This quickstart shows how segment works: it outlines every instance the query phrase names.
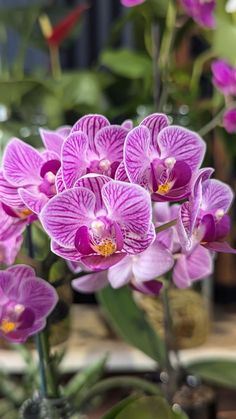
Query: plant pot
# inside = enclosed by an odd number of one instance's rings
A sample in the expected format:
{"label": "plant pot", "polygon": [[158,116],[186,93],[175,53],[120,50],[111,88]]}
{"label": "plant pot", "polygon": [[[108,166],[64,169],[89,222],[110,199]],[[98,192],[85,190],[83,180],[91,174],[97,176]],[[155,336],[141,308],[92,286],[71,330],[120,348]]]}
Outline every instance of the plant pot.
{"label": "plant pot", "polygon": [[209,387],[205,385],[201,384],[195,387],[191,387],[186,384],[184,384],[176,393],[173,398],[173,402],[181,407],[186,413],[190,419],[217,419],[217,410],[215,394],[213,390]]}

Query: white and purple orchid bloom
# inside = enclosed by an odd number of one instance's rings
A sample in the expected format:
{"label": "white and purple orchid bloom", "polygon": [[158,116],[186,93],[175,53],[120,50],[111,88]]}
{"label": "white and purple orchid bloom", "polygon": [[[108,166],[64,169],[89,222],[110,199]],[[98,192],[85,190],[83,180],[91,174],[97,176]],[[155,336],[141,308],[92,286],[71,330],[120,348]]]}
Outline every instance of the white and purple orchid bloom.
{"label": "white and purple orchid bloom", "polygon": [[205,152],[206,147],[204,141],[194,132],[178,126],[169,126],[167,115],[161,114],[154,114],[145,118],[140,125],[129,132],[126,139],[124,147],[124,161],[125,169],[129,178],[130,182],[138,184],[150,191],[153,201],[180,201],[188,196],[193,176],[201,165]]}
{"label": "white and purple orchid bloom", "polygon": [[118,262],[128,254],[137,254],[145,250],[153,241],[155,237],[154,227],[151,221],[152,214],[150,196],[144,189],[139,186],[113,180],[101,175],[87,175],[76,183],[75,187],[59,194],[51,199],[45,206],[40,215],[40,219],[45,230],[53,240],[52,247],[53,251],[66,259],[74,261],[80,261],[91,270],[104,270]]}
{"label": "white and purple orchid bloom", "polygon": [[23,241],[23,232],[25,228],[27,221],[20,219],[16,217],[10,217],[4,209],[3,204],[0,203],[0,264],[4,264],[8,266],[13,264],[20,249]]}
{"label": "white and purple orchid bloom", "polygon": [[8,144],[5,150],[3,158],[3,179],[5,179],[5,183],[1,182],[1,200],[10,207],[13,207],[14,200],[20,202],[23,209],[26,207],[26,211],[31,210],[34,214],[39,214],[43,207],[49,199],[57,193],[55,182],[57,173],[61,165],[58,156],[54,152],[46,151],[41,153],[31,146],[14,137]]}
{"label": "white and purple orchid bloom", "polygon": [[231,96],[229,95],[235,96],[236,94],[236,67],[234,67],[229,64],[226,61],[219,59],[212,62],[211,68],[213,76],[213,83],[218,90],[222,92],[225,96]]}
{"label": "white and purple orchid bloom", "polygon": [[54,288],[44,280],[36,277],[33,269],[26,265],[16,265],[0,272],[0,288],[1,292],[0,301],[0,336],[12,342],[18,343],[26,341],[28,337],[37,333],[45,327],[46,323],[46,318],[54,308],[58,300],[57,294]]}
{"label": "white and purple orchid bloom", "polygon": [[226,238],[230,230],[230,219],[227,213],[231,205],[233,198],[233,193],[230,187],[226,184],[218,180],[209,178],[212,173],[213,169],[202,169],[196,179],[193,187],[192,194],[188,202],[183,203],[180,209],[177,225],[178,232],[182,249],[187,252],[193,250],[196,245],[200,244],[210,250],[218,252],[236,253],[236,250],[232,249],[226,241]]}
{"label": "white and purple orchid bloom", "polygon": [[214,14],[216,6],[216,0],[180,0],[181,3],[187,14],[197,23],[203,27],[211,29],[215,28],[216,24],[215,18]]}
{"label": "white and purple orchid bloom", "polygon": [[128,129],[124,127],[128,125],[130,130],[130,124],[127,120],[124,126],[114,125],[110,125],[109,121],[104,116],[93,114],[87,115],[78,120],[72,128],[70,134],[64,142],[62,148],[62,178],[66,189],[73,187],[78,179],[84,175],[92,173],[102,174],[114,178],[117,169],[123,158],[123,148]]}

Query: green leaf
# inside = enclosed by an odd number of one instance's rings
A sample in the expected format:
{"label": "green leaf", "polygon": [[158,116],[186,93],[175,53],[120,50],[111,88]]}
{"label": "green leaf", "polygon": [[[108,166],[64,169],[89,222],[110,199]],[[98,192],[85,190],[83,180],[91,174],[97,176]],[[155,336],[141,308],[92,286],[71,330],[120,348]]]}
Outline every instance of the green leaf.
{"label": "green leaf", "polygon": [[220,385],[231,388],[236,388],[236,361],[234,361],[223,359],[219,360],[208,360],[194,361],[186,365],[187,369],[193,373],[199,376],[203,379],[210,382],[215,384]]}
{"label": "green leaf", "polygon": [[136,79],[150,77],[152,73],[152,66],[150,58],[142,54],[126,49],[121,49],[117,50],[106,50],[101,54],[100,59],[101,64],[105,66],[111,70],[111,71],[120,76],[126,77],[130,79]]}
{"label": "green leaf", "polygon": [[161,366],[165,366],[165,348],[162,340],[152,328],[146,319],[143,311],[134,302],[131,290],[127,287],[114,290],[112,287],[108,286],[101,290],[96,294],[107,315],[109,320],[119,335],[130,344],[134,346],[158,362]]}
{"label": "green leaf", "polygon": [[37,81],[31,80],[26,80],[22,81],[18,80],[20,81],[0,81],[0,102],[6,104],[11,104],[16,103],[20,101],[23,95],[27,93],[33,89],[38,85]]}
{"label": "green leaf", "polygon": [[97,362],[82,371],[78,372],[68,383],[64,388],[64,392],[65,396],[70,397],[72,397],[78,395],[79,391],[85,387],[90,387],[96,383],[96,382],[101,376],[104,372],[107,356],[105,356]]}
{"label": "green leaf", "polygon": [[109,412],[104,415],[101,419],[115,419],[118,414],[119,413],[126,407],[131,403],[138,399],[140,397],[137,395],[133,395],[124,399],[113,407]]}
{"label": "green leaf", "polygon": [[183,419],[187,419],[187,416],[181,412],[176,414],[172,410],[165,399],[160,397],[154,396],[142,397],[133,401],[127,402],[127,403],[122,410],[118,410],[118,414],[108,416],[108,418],[102,418],[105,419],[128,419],[132,418],[139,419]]}

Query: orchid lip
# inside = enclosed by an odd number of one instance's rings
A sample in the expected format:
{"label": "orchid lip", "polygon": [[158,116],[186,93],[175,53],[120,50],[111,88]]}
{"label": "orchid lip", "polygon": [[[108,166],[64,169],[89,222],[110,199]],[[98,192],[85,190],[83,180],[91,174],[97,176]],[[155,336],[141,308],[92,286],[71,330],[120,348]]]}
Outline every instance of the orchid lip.
{"label": "orchid lip", "polygon": [[101,170],[106,172],[107,171],[110,169],[111,163],[108,159],[102,159],[99,163],[99,167]]}
{"label": "orchid lip", "polygon": [[176,162],[176,159],[173,157],[169,157],[165,159],[164,162],[165,166],[169,169],[173,169],[174,166]]}

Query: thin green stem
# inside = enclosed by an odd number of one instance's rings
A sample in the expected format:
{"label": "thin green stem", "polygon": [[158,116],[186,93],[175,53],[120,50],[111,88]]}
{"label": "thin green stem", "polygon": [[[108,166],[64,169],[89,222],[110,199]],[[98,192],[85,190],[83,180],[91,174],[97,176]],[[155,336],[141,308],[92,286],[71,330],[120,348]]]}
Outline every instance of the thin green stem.
{"label": "thin green stem", "polygon": [[62,74],[60,62],[59,49],[57,46],[50,46],[49,49],[50,57],[51,69],[52,75],[54,79],[58,79],[60,78]]}
{"label": "thin green stem", "polygon": [[157,232],[155,233],[158,233],[165,230],[169,229],[171,227],[175,226],[177,221],[177,219],[173,219],[175,220],[172,220],[169,222],[161,225],[157,227],[156,227],[155,231]]}
{"label": "thin green stem", "polygon": [[222,117],[225,111],[225,108],[222,109],[222,110],[218,112],[212,120],[204,126],[198,131],[199,135],[203,136],[207,134],[211,131],[217,126],[219,125],[222,119]]}
{"label": "thin green stem", "polygon": [[160,87],[160,74],[158,62],[159,60],[160,35],[160,30],[158,22],[154,20],[152,24],[151,33],[152,31],[152,52],[153,74],[153,95],[154,107],[156,111],[158,108],[159,103]]}

